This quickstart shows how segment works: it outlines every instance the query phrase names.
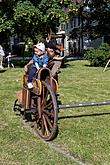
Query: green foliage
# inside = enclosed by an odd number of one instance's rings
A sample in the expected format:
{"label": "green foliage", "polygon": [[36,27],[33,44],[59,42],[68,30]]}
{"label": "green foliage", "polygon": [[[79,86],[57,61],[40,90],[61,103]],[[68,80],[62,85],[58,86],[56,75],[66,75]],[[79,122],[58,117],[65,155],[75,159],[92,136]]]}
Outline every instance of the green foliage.
{"label": "green foliage", "polygon": [[74,33],[76,37],[80,35],[88,35],[91,39],[98,38],[104,36],[109,36],[110,30],[110,20],[109,22],[110,14],[110,1],[108,0],[90,0],[92,1],[86,0],[85,3],[82,4],[78,11],[79,18],[80,16],[83,22],[78,28],[77,26],[77,30],[75,29],[73,29],[71,35],[70,33],[70,38],[74,38]]}
{"label": "green foliage", "polygon": [[13,26],[13,21],[12,20],[8,20],[6,15],[4,13],[3,17],[0,17],[0,32],[8,30],[9,31],[13,32],[15,30],[11,27]]}
{"label": "green foliage", "polygon": [[33,17],[35,13],[35,8],[32,4],[31,2],[27,1],[21,2],[23,1],[19,1],[17,4],[16,8],[14,9],[15,13],[14,14],[14,20],[18,22],[19,22],[20,18],[21,19],[26,22],[30,23],[31,21],[31,17]]}
{"label": "green foliage", "polygon": [[[71,10],[72,12],[75,7],[74,2],[70,1],[72,0],[67,1],[55,0],[36,0],[38,1],[30,0],[9,0],[0,3],[0,32],[4,32],[13,34],[23,38],[24,35],[26,40],[26,38],[30,38],[34,41],[32,42],[36,42],[40,39],[41,41],[41,37],[39,38],[38,38],[41,34],[42,36],[42,41],[45,37],[45,32],[46,34],[49,30],[50,28],[55,34],[56,30],[56,27],[59,23],[60,21],[64,21],[68,19],[69,13]],[[65,11],[64,12],[64,7],[67,10]]]}
{"label": "green foliage", "polygon": [[87,48],[89,49],[85,50],[84,55],[85,59],[90,61],[90,65],[93,66],[105,66],[105,65],[110,58],[110,46],[107,44],[106,43],[102,44],[99,48],[96,49],[92,48]]}

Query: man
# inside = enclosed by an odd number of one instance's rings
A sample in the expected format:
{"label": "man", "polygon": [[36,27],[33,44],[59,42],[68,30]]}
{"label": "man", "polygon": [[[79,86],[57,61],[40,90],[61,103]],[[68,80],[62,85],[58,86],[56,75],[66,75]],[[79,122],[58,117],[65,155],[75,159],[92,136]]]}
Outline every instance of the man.
{"label": "man", "polygon": [[60,50],[55,46],[57,45],[55,45],[50,41],[46,43],[45,44],[45,45],[48,57],[49,57],[48,66],[49,69],[51,70],[52,76],[56,78],[57,79],[58,79],[57,74],[58,73],[61,66],[62,60],[64,58],[60,56]]}

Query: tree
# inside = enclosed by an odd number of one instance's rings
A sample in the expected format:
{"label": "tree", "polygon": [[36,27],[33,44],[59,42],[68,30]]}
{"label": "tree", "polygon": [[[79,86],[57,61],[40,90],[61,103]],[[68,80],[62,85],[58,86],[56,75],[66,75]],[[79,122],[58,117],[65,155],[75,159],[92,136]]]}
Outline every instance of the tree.
{"label": "tree", "polygon": [[96,39],[94,38],[105,36],[109,36],[110,34],[110,20],[109,22],[110,14],[110,0],[85,0],[82,6],[82,3],[78,11],[78,16],[82,18],[83,25],[82,23],[81,26],[72,30],[70,36],[72,38],[80,36],[81,34],[86,35],[87,35],[92,39]]}
{"label": "tree", "polygon": [[23,36],[25,36],[25,39],[30,38],[31,38],[33,42],[35,42],[41,38],[45,38],[45,34],[49,34],[52,30],[55,34],[56,30],[56,26],[59,25],[60,22],[68,19],[69,13],[71,11],[75,12],[74,11],[73,9],[76,8],[76,4],[75,6],[76,1],[74,2],[71,0],[62,0],[64,1],[58,0],[36,0],[38,1],[32,0],[2,0],[0,3],[0,33],[4,33],[8,35],[16,35],[23,39]]}

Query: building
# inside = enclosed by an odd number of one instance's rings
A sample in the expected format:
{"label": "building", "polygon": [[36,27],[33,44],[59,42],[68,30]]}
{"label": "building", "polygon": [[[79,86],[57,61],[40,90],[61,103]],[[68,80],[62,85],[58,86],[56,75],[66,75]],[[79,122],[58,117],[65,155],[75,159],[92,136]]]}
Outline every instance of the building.
{"label": "building", "polygon": [[[92,40],[90,39],[88,34],[84,35],[86,36],[81,35],[76,37],[75,35],[71,40],[70,37],[70,32],[74,29],[78,29],[76,28],[82,29],[84,25],[87,22],[83,21],[83,19],[77,14],[73,14],[73,15],[68,21],[68,22],[61,23],[59,27],[58,28],[58,34],[57,32],[58,36],[60,34],[64,35],[61,37],[63,37],[63,41],[60,39],[58,39],[58,42],[63,42],[64,46],[64,55],[75,56],[81,56],[82,51],[83,49],[87,49],[88,47],[92,47],[96,48],[100,46],[99,45],[104,42],[104,37],[102,37]],[[87,0],[87,5],[83,7],[83,11],[87,12],[91,12],[89,7],[88,4],[89,3],[92,1],[90,0],[88,2]],[[85,1],[82,2],[85,3]]]}

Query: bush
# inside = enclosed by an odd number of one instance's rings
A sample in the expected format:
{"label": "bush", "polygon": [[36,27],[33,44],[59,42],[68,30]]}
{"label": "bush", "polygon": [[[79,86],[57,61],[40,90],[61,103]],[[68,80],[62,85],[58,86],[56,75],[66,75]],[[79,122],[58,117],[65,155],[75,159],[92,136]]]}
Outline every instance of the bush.
{"label": "bush", "polygon": [[26,61],[20,60],[22,61],[16,60],[14,60],[13,63],[14,66],[17,67],[23,67],[28,63]]}
{"label": "bush", "polygon": [[107,62],[110,58],[110,47],[107,43],[103,43],[100,47],[96,49],[92,48],[88,48],[86,51],[85,49],[84,56],[85,59],[90,61],[90,65],[93,66],[105,66]]}

